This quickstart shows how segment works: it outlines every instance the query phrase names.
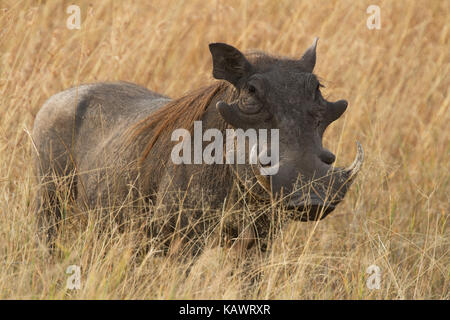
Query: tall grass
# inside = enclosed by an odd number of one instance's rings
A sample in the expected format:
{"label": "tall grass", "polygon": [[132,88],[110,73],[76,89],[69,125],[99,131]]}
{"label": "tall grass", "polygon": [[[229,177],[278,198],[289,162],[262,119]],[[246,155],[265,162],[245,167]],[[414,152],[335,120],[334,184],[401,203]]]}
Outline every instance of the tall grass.
{"label": "tall grass", "polygon": [[[449,163],[450,84],[449,1],[376,1],[381,9],[381,30],[369,30],[366,26],[368,1],[202,1],[26,1],[0,0],[0,298],[65,299],[103,298],[108,299],[186,298],[325,299],[449,299],[450,260],[449,205],[450,184]],[[326,85],[325,94],[330,99],[348,99],[349,107],[343,117],[328,129],[323,143],[338,156],[337,165],[349,163],[355,154],[354,140],[360,140],[367,152],[363,170],[346,198],[331,215],[321,222],[292,223],[280,233],[267,253],[249,255],[244,264],[225,248],[209,248],[194,262],[188,276],[184,271],[191,262],[160,255],[151,250],[137,260],[135,256],[132,235],[114,230],[99,234],[97,219],[91,215],[74,215],[57,242],[60,254],[50,257],[47,250],[35,237],[34,199],[37,187],[31,161],[32,144],[29,136],[35,116],[43,102],[54,93],[78,84],[100,81],[126,80],[175,97],[212,81],[208,42],[227,42],[243,50],[256,48],[277,54],[299,57],[316,36],[320,36],[316,72]],[[66,7],[73,3],[80,5],[82,13],[81,30],[68,30]],[[66,290],[68,265],[80,265],[82,277],[80,290]],[[381,268],[381,288],[370,290],[366,284],[370,264]]]}

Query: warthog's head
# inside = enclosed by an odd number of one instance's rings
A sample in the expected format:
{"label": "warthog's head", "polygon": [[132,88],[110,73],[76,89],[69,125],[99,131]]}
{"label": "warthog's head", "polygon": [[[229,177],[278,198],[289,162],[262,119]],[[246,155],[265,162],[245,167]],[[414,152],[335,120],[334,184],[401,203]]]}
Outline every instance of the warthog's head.
{"label": "warthog's head", "polygon": [[316,62],[317,37],[313,44],[300,59],[291,59],[274,57],[258,52],[245,55],[232,46],[222,43],[209,44],[213,60],[213,76],[217,79],[222,79],[232,84],[236,90],[236,100],[229,103],[220,100],[216,105],[220,114],[227,123],[235,128],[250,129],[279,129],[279,162],[270,166],[277,166],[277,173],[273,175],[264,174],[270,170],[259,162],[252,167],[255,175],[264,189],[283,202],[293,213],[296,219],[304,220],[316,220],[324,217],[333,210],[344,197],[350,185],[359,171],[363,161],[363,149],[357,142],[357,155],[353,164],[347,168],[334,168],[335,155],[322,146],[322,136],[327,127],[341,116],[347,108],[347,101],[343,100],[329,102],[322,97],[320,90],[321,86],[316,76],[312,73]]}

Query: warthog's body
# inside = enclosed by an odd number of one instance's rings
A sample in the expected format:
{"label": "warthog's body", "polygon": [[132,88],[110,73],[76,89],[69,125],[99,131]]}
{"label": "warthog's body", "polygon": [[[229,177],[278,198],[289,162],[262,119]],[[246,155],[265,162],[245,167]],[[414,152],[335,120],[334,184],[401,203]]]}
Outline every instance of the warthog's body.
{"label": "warthog's body", "polygon": [[[57,221],[61,214],[57,178],[66,177],[65,185],[69,186],[70,196],[83,208],[100,208],[120,211],[138,201],[153,205],[147,214],[158,218],[151,223],[153,232],[169,237],[176,233],[186,238],[203,237],[213,230],[222,230],[231,238],[239,236],[262,238],[268,234],[275,210],[263,206],[265,202],[286,192],[295,195],[286,203],[295,218],[303,220],[324,218],[342,200],[360,164],[360,159],[348,170],[331,168],[334,156],[321,145],[322,134],[328,124],[338,118],[346,108],[346,102],[329,103],[322,99],[317,102],[317,112],[312,119],[320,117],[321,121],[311,127],[307,117],[316,111],[309,110],[317,97],[309,98],[308,91],[315,80],[309,76],[313,69],[306,64],[315,62],[315,46],[307,51],[297,67],[294,60],[280,60],[259,54],[250,59],[252,67],[235,48],[220,44],[211,45],[214,65],[214,77],[225,80],[175,101],[136,85],[122,82],[85,85],[58,93],[47,101],[36,117],[33,133],[34,144],[37,150],[36,168],[42,184],[38,197],[42,227],[49,228],[48,223]],[[173,144],[170,140],[173,129],[180,128],[192,129],[193,120],[202,120],[203,129],[216,128],[223,132],[228,128],[280,128],[280,172],[269,179],[259,175],[251,165],[202,164],[194,165],[186,164],[174,165],[170,157]],[[259,102],[272,117],[266,117],[262,111],[247,113],[247,108],[259,108]],[[244,80],[253,77],[251,89],[244,92]],[[266,87],[262,90],[265,100],[254,92],[261,89],[263,82]],[[255,80],[256,76],[276,77],[272,80]],[[241,208],[253,205],[253,216]],[[304,191],[307,183],[316,191]],[[238,215],[227,214],[237,208]],[[303,179],[304,183],[298,184],[297,178]],[[291,93],[284,91],[299,87]],[[291,105],[297,109],[287,112]],[[323,182],[314,184],[317,178]],[[310,103],[303,107],[304,101]]]}
{"label": "warthog's body", "polygon": [[[81,206],[87,205],[92,208],[98,205],[109,206],[107,193],[114,186],[116,192],[118,186],[121,193],[128,193],[126,185],[132,181],[117,182],[111,183],[99,178],[106,178],[106,172],[113,174],[117,179],[117,173],[128,173],[120,170],[122,165],[132,162],[135,158],[129,152],[125,153],[120,150],[125,141],[125,131],[160,107],[167,103],[170,99],[133,84],[122,82],[81,85],[81,87],[68,89],[53,96],[46,102],[36,117],[33,135],[40,157],[37,163],[37,170],[41,176],[47,175],[51,176],[53,170],[59,176],[70,176],[73,172],[78,174],[74,177],[73,188],[74,196]],[[114,198],[120,201],[120,194],[115,193]],[[49,191],[50,187],[46,187],[43,191]]]}

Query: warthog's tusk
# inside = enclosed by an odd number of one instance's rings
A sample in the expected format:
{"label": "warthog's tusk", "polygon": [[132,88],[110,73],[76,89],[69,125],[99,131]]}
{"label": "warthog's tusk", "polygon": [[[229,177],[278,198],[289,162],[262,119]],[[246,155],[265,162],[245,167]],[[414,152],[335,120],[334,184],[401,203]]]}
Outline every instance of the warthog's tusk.
{"label": "warthog's tusk", "polygon": [[[269,180],[267,176],[261,173],[261,169],[262,169],[259,162],[259,157],[256,153],[257,144],[255,144],[252,148],[250,152],[250,162],[253,173],[257,179],[258,183],[264,188],[266,192],[270,193],[271,187],[270,189],[270,184]],[[261,153],[265,151],[264,149]]]}
{"label": "warthog's tusk", "polygon": [[348,173],[349,179],[353,180],[356,176],[360,170],[364,161],[364,151],[361,145],[358,141],[356,141],[357,147],[357,153],[355,159],[352,164],[348,167],[343,170]]}

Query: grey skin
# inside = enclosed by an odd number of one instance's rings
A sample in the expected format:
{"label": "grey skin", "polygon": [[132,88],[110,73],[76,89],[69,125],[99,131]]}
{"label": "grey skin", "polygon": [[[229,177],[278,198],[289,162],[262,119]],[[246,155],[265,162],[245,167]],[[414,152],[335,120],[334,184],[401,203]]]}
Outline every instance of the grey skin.
{"label": "grey skin", "polygon": [[[222,43],[215,43],[208,45],[212,55],[214,78],[220,80],[224,90],[218,90],[210,100],[200,118],[204,129],[217,128],[225,134],[225,128],[279,129],[280,160],[278,174],[271,176],[260,175],[261,165],[229,165],[225,164],[199,165],[174,165],[170,157],[171,149],[170,132],[159,137],[144,160],[138,161],[149,140],[155,133],[151,127],[130,141],[128,131],[138,123],[174,100],[136,85],[124,82],[88,84],[66,90],[51,97],[37,114],[33,131],[35,166],[41,183],[37,198],[40,231],[51,240],[62,216],[61,189],[66,186],[65,196],[74,200],[79,208],[108,210],[119,207],[122,212],[126,200],[136,201],[144,199],[149,206],[143,213],[149,217],[148,230],[151,236],[162,235],[163,243],[169,246],[174,239],[190,240],[207,238],[209,234],[219,231],[231,243],[237,239],[242,240],[239,245],[248,248],[257,243],[263,248],[273,226],[274,210],[267,202],[284,207],[277,221],[299,220],[304,221],[321,219],[333,211],[342,200],[361,167],[363,160],[363,151],[358,142],[356,159],[349,168],[336,168],[332,166],[336,156],[322,146],[322,137],[326,128],[343,114],[347,107],[347,101],[328,102],[321,95],[319,82],[313,72],[316,60],[317,38],[299,60],[270,56],[262,52],[252,52],[245,55],[232,46]],[[238,213],[225,217],[224,208]]]}

